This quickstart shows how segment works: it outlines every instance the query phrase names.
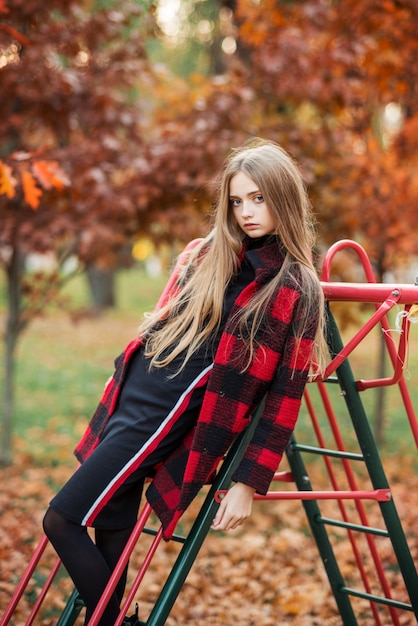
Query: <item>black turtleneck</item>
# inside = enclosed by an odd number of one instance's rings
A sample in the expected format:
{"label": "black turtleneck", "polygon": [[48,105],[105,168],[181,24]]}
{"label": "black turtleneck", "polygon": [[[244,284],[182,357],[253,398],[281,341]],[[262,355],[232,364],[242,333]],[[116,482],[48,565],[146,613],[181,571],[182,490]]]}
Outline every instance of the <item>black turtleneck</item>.
{"label": "black turtleneck", "polygon": [[241,291],[250,283],[255,279],[255,269],[248,259],[248,253],[261,248],[268,243],[271,243],[274,239],[276,235],[266,235],[258,238],[254,238],[246,237],[244,241],[245,250],[243,260],[237,272],[232,278],[227,288],[225,293],[223,313],[223,321],[226,320],[231,310],[236,299]]}

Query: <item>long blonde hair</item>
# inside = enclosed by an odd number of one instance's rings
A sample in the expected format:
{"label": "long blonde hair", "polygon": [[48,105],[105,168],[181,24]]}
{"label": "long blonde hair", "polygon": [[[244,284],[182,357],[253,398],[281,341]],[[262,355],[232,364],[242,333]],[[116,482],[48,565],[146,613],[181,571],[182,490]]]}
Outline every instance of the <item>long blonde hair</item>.
{"label": "long blonde hair", "polygon": [[279,284],[285,279],[295,281],[300,289],[302,302],[298,309],[297,333],[300,337],[311,319],[318,317],[317,344],[322,354],[324,317],[323,295],[312,260],[312,248],[314,241],[314,233],[311,206],[299,170],[289,155],[278,145],[270,141],[258,139],[232,152],[225,162],[218,184],[218,191],[211,232],[190,253],[180,277],[180,290],[167,304],[147,317],[138,330],[144,335],[145,353],[150,359],[150,366],[163,367],[184,351],[183,368],[190,356],[220,327],[225,289],[236,271],[244,235],[235,218],[230,205],[229,190],[231,178],[241,171],[248,175],[255,183],[263,196],[276,224],[275,233],[286,251],[284,262],[277,275],[259,291],[245,309],[237,323],[248,331],[244,335],[248,337],[248,366],[252,358],[255,336],[267,306]]}

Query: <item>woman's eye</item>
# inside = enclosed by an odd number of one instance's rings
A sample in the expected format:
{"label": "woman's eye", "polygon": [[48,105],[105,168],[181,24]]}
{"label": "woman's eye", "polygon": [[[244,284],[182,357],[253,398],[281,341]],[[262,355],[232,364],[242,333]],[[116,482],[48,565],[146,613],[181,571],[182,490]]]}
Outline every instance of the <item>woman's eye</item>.
{"label": "woman's eye", "polygon": [[238,199],[234,199],[232,198],[230,199],[231,205],[232,207],[236,207],[240,205],[241,203],[242,202]]}
{"label": "woman's eye", "polygon": [[264,202],[264,197],[260,194],[254,197],[255,202],[260,203]]}

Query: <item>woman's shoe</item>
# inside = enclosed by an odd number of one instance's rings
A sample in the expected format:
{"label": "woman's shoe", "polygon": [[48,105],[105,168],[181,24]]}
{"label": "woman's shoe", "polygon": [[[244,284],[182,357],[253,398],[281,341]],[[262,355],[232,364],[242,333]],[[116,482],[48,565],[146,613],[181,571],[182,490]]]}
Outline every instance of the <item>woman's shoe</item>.
{"label": "woman's shoe", "polygon": [[136,603],[135,608],[135,613],[131,616],[127,616],[125,617],[123,622],[123,626],[139,626],[138,604],[139,603]]}

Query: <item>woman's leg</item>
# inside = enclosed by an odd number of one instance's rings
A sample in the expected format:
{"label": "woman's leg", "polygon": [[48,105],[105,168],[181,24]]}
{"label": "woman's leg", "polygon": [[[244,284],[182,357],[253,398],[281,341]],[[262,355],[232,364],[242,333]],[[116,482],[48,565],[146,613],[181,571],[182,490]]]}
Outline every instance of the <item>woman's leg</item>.
{"label": "woman's leg", "polygon": [[[116,530],[105,530],[95,529],[95,535],[96,545],[103,556],[111,572],[114,570],[129,538],[132,532],[132,528]],[[122,602],[125,589],[128,567],[127,565],[115,589],[115,591],[119,604]]]}
{"label": "woman's leg", "polygon": [[[84,602],[86,606],[86,625],[94,611],[111,575],[111,569],[106,559],[90,537],[85,527],[68,521],[50,507],[44,517],[44,530],[62,561]],[[119,601],[116,592],[111,598],[100,621],[100,626],[113,626],[119,614]],[[118,549],[122,543],[120,539]],[[103,542],[108,544],[109,540]]]}

